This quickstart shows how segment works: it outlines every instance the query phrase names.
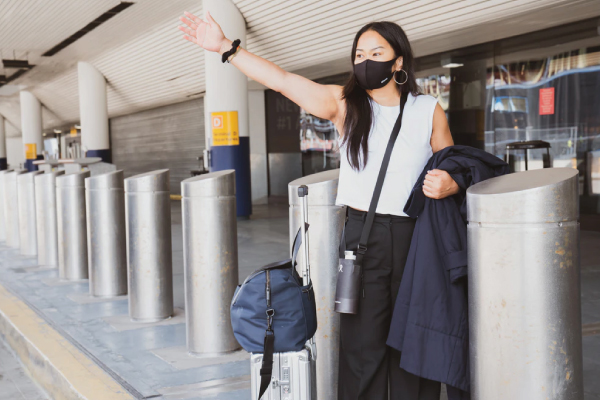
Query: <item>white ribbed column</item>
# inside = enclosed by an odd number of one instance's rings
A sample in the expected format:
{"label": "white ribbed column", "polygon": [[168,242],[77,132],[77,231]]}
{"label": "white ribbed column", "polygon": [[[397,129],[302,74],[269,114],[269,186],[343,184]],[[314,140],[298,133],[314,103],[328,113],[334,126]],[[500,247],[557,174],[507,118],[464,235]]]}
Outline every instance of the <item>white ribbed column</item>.
{"label": "white ribbed column", "polygon": [[[247,77],[231,64],[221,62],[221,54],[205,51],[205,77],[206,93],[204,98],[205,120],[205,127],[207,146],[211,151],[211,163],[210,168],[211,172],[229,169],[235,169],[237,210],[237,215],[242,218],[251,215],[250,163]],[[231,40],[240,39],[242,48],[246,47],[246,24],[243,16],[231,0],[203,0],[203,11],[208,10],[221,27],[226,37]],[[237,113],[239,144],[215,146],[213,139],[213,121],[210,113],[236,111]]]}
{"label": "white ribbed column", "polygon": [[6,142],[6,131],[4,118],[0,115],[0,170],[4,170],[7,169],[7,163]]}
{"label": "white ribbed column", "polygon": [[[25,156],[25,166],[27,170],[32,171],[37,170],[37,166],[33,165],[33,163],[43,151],[42,132],[42,115],[41,104],[37,98],[31,92],[25,91],[20,91],[21,118],[21,125],[23,145],[23,149]],[[30,152],[26,151],[29,147]],[[35,147],[35,151],[31,150]]]}
{"label": "white ribbed column", "polygon": [[87,151],[86,157],[100,157],[106,162],[110,162],[110,150],[108,114],[107,104],[106,83],[105,77],[92,65],[86,62],[78,62],[78,73],[79,95],[80,116],[82,148]]}

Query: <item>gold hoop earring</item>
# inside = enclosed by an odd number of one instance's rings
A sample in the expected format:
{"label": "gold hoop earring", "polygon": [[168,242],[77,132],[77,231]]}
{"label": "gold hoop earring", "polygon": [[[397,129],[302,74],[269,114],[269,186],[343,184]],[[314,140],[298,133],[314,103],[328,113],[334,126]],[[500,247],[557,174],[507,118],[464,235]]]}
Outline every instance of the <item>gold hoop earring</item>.
{"label": "gold hoop earring", "polygon": [[398,84],[401,85],[406,83],[408,79],[408,75],[407,72],[402,69],[400,71],[404,72],[406,74],[406,78],[403,83],[398,82],[395,75],[398,70],[394,72],[393,77],[394,81]]}

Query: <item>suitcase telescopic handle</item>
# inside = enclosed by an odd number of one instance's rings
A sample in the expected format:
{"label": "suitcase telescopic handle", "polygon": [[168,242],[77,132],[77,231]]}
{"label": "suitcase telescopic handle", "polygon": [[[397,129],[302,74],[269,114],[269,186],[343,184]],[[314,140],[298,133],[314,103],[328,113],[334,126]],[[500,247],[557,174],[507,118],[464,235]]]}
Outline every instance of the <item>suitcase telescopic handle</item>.
{"label": "suitcase telescopic handle", "polygon": [[308,188],[305,184],[298,187],[298,194],[300,201],[301,215],[302,221],[301,228],[303,251],[304,256],[303,259],[302,271],[303,285],[305,286],[310,283],[310,276],[309,253],[309,246],[308,239],[306,231],[306,227],[308,215],[308,206],[307,204]]}
{"label": "suitcase telescopic handle", "polygon": [[[306,228],[308,224],[308,203],[307,205],[308,187],[305,185],[301,185],[298,189],[298,194],[300,201],[301,214],[302,222],[301,226],[302,242],[304,252],[302,272],[303,281],[303,285],[309,285],[310,281],[309,247],[308,237],[307,235]],[[310,356],[313,361],[317,359],[317,347],[313,336],[307,343],[307,347],[311,356]]]}

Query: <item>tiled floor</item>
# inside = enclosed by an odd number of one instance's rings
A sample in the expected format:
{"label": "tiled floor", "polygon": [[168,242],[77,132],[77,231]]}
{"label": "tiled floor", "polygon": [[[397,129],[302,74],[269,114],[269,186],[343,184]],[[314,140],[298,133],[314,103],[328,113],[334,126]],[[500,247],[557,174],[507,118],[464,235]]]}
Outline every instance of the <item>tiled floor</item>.
{"label": "tiled floor", "polygon": [[[36,259],[19,256],[17,251],[0,245],[0,279],[32,307],[40,311],[54,328],[80,345],[86,352],[114,374],[115,378],[128,385],[139,398],[157,396],[166,399],[204,399],[249,400],[248,354],[239,353],[223,358],[206,359],[189,357],[185,349],[185,328],[182,310],[170,320],[151,324],[133,324],[129,322],[127,298],[94,300],[86,296],[88,289],[88,281],[70,282],[58,281],[56,269],[35,269]],[[288,257],[288,207],[262,207],[256,208],[252,219],[238,222],[239,266],[240,281],[258,267]],[[180,202],[173,202],[172,221],[174,292],[175,308],[184,310],[182,229]]]}
{"label": "tiled floor", "polygon": [[[92,301],[87,297],[88,283],[84,281],[57,285],[57,270],[35,269],[35,259],[19,257],[16,252],[0,245],[0,280],[33,308],[37,309],[58,331],[75,342],[133,392],[138,398],[155,397],[170,400],[179,399],[249,400],[248,356],[243,352],[217,358],[192,358],[185,352],[185,327],[182,318],[157,323],[132,326],[127,320],[127,301],[125,297]],[[583,323],[588,325],[589,336],[584,337],[585,400],[600,400],[600,333],[591,324],[600,322],[600,232],[583,231],[581,235],[582,263],[582,293]],[[239,261],[240,281],[256,268],[271,262],[288,257],[288,209],[284,206],[258,206],[251,220],[238,222]],[[183,257],[180,202],[173,202],[173,260],[175,307],[184,309],[183,282]],[[4,388],[0,379],[0,391]],[[24,397],[35,399],[42,397]]]}

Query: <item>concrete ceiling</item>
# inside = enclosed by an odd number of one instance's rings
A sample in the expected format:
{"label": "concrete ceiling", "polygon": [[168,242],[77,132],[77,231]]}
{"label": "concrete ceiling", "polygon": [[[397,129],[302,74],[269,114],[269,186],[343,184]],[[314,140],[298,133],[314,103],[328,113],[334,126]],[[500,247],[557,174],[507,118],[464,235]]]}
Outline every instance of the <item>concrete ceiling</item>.
{"label": "concrete ceiling", "polygon": [[[25,89],[32,91],[44,105],[43,121],[46,129],[79,121],[77,74],[77,61],[86,61],[95,65],[108,80],[108,106],[111,117],[198,97],[204,90],[204,51],[180,37],[178,17],[185,10],[202,15],[201,0],[135,0],[133,5],[53,56],[41,57],[43,53],[119,3],[119,0],[3,0],[0,4],[0,50],[4,59],[26,59],[36,66],[16,80],[0,89],[0,112],[15,128],[12,134],[18,134],[20,115],[18,90]],[[365,23],[375,20],[389,20],[399,23],[407,32],[417,57],[538,30],[600,15],[600,0],[346,0],[342,1],[322,0],[285,1],[279,0],[233,0],[243,14],[247,24],[247,49],[276,63],[286,70],[298,72],[312,79],[350,70],[349,53],[355,32]]]}

